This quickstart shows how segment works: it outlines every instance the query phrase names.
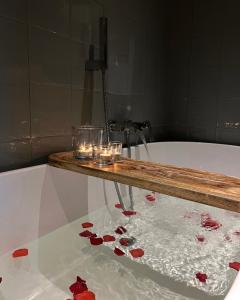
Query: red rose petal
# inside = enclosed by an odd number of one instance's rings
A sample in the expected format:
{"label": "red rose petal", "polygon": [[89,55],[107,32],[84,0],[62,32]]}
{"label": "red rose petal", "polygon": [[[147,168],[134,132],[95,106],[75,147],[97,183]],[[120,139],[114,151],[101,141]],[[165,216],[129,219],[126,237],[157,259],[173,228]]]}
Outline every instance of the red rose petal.
{"label": "red rose petal", "polygon": [[116,255],[121,256],[125,255],[125,253],[121,250],[119,248],[115,247],[114,252]]}
{"label": "red rose petal", "polygon": [[119,241],[122,246],[128,246],[129,244],[129,243],[128,239],[127,239],[121,238],[123,239],[119,239],[121,240]]}
{"label": "red rose petal", "polygon": [[84,231],[80,233],[79,232],[79,236],[89,238],[93,237],[97,237],[97,235],[87,230]]}
{"label": "red rose petal", "polygon": [[144,254],[144,250],[139,248],[138,249],[134,249],[129,251],[133,258],[139,258],[143,256]]}
{"label": "red rose petal", "polygon": [[146,200],[150,201],[151,202],[156,200],[156,199],[155,195],[152,195],[150,194],[145,196]]}
{"label": "red rose petal", "polygon": [[88,290],[86,283],[86,281],[82,279],[78,276],[77,275],[77,279],[76,282],[72,284],[69,288],[72,293],[74,296],[79,294],[87,290]]}
{"label": "red rose petal", "polygon": [[116,240],[114,236],[108,235],[104,235],[103,237],[103,241],[106,242],[114,242]]}
{"label": "red rose petal", "polygon": [[89,222],[84,222],[86,223],[82,223],[82,227],[84,228],[88,228],[93,227],[93,224]]}
{"label": "red rose petal", "polygon": [[95,299],[95,294],[93,292],[89,291],[85,291],[79,294],[74,296],[74,300],[95,300],[96,298]]}
{"label": "red rose petal", "polygon": [[122,209],[122,205],[120,203],[116,203],[115,206],[115,208]]}
{"label": "red rose petal", "polygon": [[15,250],[12,254],[12,255],[14,258],[26,256],[28,255],[28,249],[17,249],[19,250]]}
{"label": "red rose petal", "polygon": [[210,217],[206,216],[208,217],[205,216],[203,218],[202,216],[201,225],[201,226],[208,229],[209,230],[216,230],[222,226],[222,224],[215,220]]}
{"label": "red rose petal", "polygon": [[0,277],[0,285],[2,282],[2,277]]}
{"label": "red rose petal", "polygon": [[205,283],[207,279],[208,278],[206,274],[198,272],[197,274],[196,272],[196,277],[200,282]]}
{"label": "red rose petal", "polygon": [[224,235],[224,240],[227,241],[231,241],[231,237],[227,234]]}
{"label": "red rose petal", "polygon": [[103,239],[102,238],[90,237],[90,243],[95,246],[103,244]]}
{"label": "red rose petal", "polygon": [[205,241],[205,237],[202,235],[197,235],[196,237],[199,242],[204,242]]}
{"label": "red rose petal", "polygon": [[117,227],[117,229],[115,231],[116,233],[121,235],[127,232],[127,230],[122,226],[121,226]]}
{"label": "red rose petal", "polygon": [[136,212],[134,211],[123,211],[122,213],[126,216],[131,216],[136,215]]}
{"label": "red rose petal", "polygon": [[240,236],[240,230],[236,230],[233,234],[237,236]]}
{"label": "red rose petal", "polygon": [[239,271],[240,269],[240,262],[230,262],[229,265],[229,267],[235,269],[237,271]]}

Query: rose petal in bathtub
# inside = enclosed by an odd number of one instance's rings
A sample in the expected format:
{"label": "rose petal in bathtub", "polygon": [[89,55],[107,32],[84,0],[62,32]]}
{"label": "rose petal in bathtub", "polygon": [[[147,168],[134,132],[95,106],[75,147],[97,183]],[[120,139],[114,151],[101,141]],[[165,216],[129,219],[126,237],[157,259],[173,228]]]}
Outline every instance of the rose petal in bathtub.
{"label": "rose petal in bathtub", "polygon": [[97,246],[103,244],[103,239],[101,238],[94,237],[90,237],[90,243],[95,246]]}
{"label": "rose petal in bathtub", "polygon": [[122,246],[126,246],[126,248],[129,244],[129,239],[125,238],[121,238],[120,241],[119,241]]}
{"label": "rose petal in bathtub", "polygon": [[80,233],[79,232],[79,236],[89,238],[93,237],[97,237],[97,235],[96,234],[91,232],[87,230],[84,231]]}
{"label": "rose petal in bathtub", "polygon": [[93,224],[89,222],[84,222],[86,223],[82,223],[82,227],[85,228],[89,228],[93,227]]}
{"label": "rose petal in bathtub", "polygon": [[95,300],[96,298],[95,299],[95,294],[91,291],[85,291],[79,294],[74,296],[74,300]]}
{"label": "rose petal in bathtub", "polygon": [[2,282],[2,277],[0,277],[0,285]]}
{"label": "rose petal in bathtub", "polygon": [[231,242],[232,241],[230,236],[227,234],[224,235],[224,240],[227,241]]}
{"label": "rose petal in bathtub", "polygon": [[13,252],[12,255],[13,258],[21,257],[29,255],[28,254],[28,249],[24,249],[26,248],[22,249],[18,249]]}
{"label": "rose petal in bathtub", "polygon": [[103,241],[106,242],[113,242],[117,239],[113,236],[111,235],[104,235],[103,237]]}
{"label": "rose petal in bathtub", "polygon": [[156,199],[155,195],[151,194],[149,194],[145,196],[146,200],[150,201],[151,202],[155,201]]}
{"label": "rose petal in bathtub", "polygon": [[202,235],[197,235],[196,238],[199,242],[204,242],[205,241],[205,237]]}
{"label": "rose petal in bathtub", "polygon": [[234,230],[233,235],[240,236],[240,230],[239,229],[235,231]]}
{"label": "rose petal in bathtub", "polygon": [[129,251],[133,258],[139,258],[143,256],[144,254],[144,250],[140,248],[136,249],[133,249]]}
{"label": "rose petal in bathtub", "polygon": [[138,214],[134,211],[130,211],[127,210],[122,212],[125,216],[132,216]]}
{"label": "rose petal in bathtub", "polygon": [[86,281],[82,279],[78,276],[77,275],[76,283],[75,281],[72,285],[71,284],[69,288],[72,293],[74,296],[79,294],[87,290],[88,290],[88,288],[86,284]]}
{"label": "rose petal in bathtub", "polygon": [[196,272],[196,277],[200,282],[205,283],[208,277],[207,276],[205,273],[198,272],[197,274]]}
{"label": "rose petal in bathtub", "polygon": [[118,256],[122,256],[126,254],[120,249],[116,247],[115,246],[114,253]]}
{"label": "rose petal in bathtub", "polygon": [[210,218],[208,217],[204,218],[206,217],[202,218],[201,222],[201,226],[209,230],[216,230],[222,226],[222,224],[216,220],[215,220],[210,217]]}
{"label": "rose petal in bathtub", "polygon": [[120,209],[122,209],[122,205],[120,203],[116,203],[115,206],[115,208]]}
{"label": "rose petal in bathtub", "polygon": [[240,269],[240,262],[230,262],[229,265],[229,267],[235,269],[237,271],[239,271]]}
{"label": "rose petal in bathtub", "polygon": [[122,226],[121,226],[117,227],[117,229],[115,231],[116,233],[121,235],[127,232],[127,230]]}

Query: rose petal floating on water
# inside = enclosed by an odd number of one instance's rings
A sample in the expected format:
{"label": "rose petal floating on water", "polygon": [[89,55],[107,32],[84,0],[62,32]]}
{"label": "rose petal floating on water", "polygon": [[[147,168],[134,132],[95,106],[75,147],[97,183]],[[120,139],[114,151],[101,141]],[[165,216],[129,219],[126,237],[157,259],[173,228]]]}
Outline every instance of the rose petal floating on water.
{"label": "rose petal floating on water", "polygon": [[121,238],[123,239],[119,239],[121,240],[119,241],[122,246],[128,246],[129,244],[129,240],[126,238]]}
{"label": "rose petal floating on water", "polygon": [[86,281],[82,279],[78,276],[77,275],[76,283],[75,281],[72,285],[71,284],[69,288],[72,293],[74,296],[79,294],[87,290],[88,290],[86,283]]}
{"label": "rose petal floating on water", "polygon": [[2,282],[2,277],[0,277],[0,285]]}
{"label": "rose petal floating on water", "polygon": [[205,237],[202,235],[197,235],[196,237],[199,242],[204,242],[205,241]]}
{"label": "rose petal floating on water", "polygon": [[85,228],[89,228],[93,227],[93,224],[89,222],[84,222],[86,223],[82,223],[82,227]]}
{"label": "rose petal floating on water", "polygon": [[140,248],[136,249],[133,249],[129,251],[133,258],[139,258],[143,256],[144,254],[144,250]]}
{"label": "rose petal floating on water", "polygon": [[227,234],[224,235],[224,240],[227,241],[231,241],[231,237]]}
{"label": "rose petal floating on water", "polygon": [[26,248],[22,249],[18,249],[13,252],[12,255],[14,258],[26,256],[28,255],[28,249],[24,249]]}
{"label": "rose petal floating on water", "polygon": [[122,213],[126,216],[131,216],[136,215],[136,212],[134,211],[123,211]]}
{"label": "rose petal floating on water", "polygon": [[156,199],[155,195],[153,195],[149,194],[145,196],[146,200],[150,201],[151,202],[156,200]]}
{"label": "rose petal floating on water", "polygon": [[115,246],[114,252],[116,255],[121,256],[125,255],[125,253],[120,249],[116,247]]}
{"label": "rose petal floating on water", "polygon": [[103,241],[106,242],[113,242],[117,239],[113,236],[111,235],[104,235],[103,237]]}
{"label": "rose petal floating on water", "polygon": [[117,229],[115,231],[116,233],[121,235],[122,234],[126,233],[128,231],[122,226],[121,226],[117,227]]}
{"label": "rose petal floating on water", "polygon": [[89,291],[85,291],[79,294],[74,296],[74,300],[95,300],[96,298],[95,299],[95,294],[93,292]]}
{"label": "rose petal floating on water", "polygon": [[115,208],[122,209],[122,205],[120,203],[116,203],[115,206]]}
{"label": "rose petal floating on water", "polygon": [[95,246],[97,246],[103,244],[103,239],[102,238],[90,237],[90,243]]}
{"label": "rose petal floating on water", "polygon": [[229,267],[234,269],[238,271],[240,270],[240,262],[230,262],[229,265]]}
{"label": "rose petal floating on water", "polygon": [[237,231],[233,232],[234,235],[239,236],[240,236],[240,230],[235,230]]}
{"label": "rose petal floating on water", "polygon": [[216,220],[212,219],[208,217],[204,218],[206,217],[202,218],[201,222],[201,226],[208,229],[209,230],[216,230],[222,226],[223,225]]}
{"label": "rose petal floating on water", "polygon": [[196,277],[200,282],[205,283],[207,279],[208,278],[206,274],[198,272],[197,274],[196,272]]}
{"label": "rose petal floating on water", "polygon": [[80,233],[79,232],[79,236],[89,238],[93,237],[97,237],[97,235],[96,234],[91,232],[87,230],[84,231]]}

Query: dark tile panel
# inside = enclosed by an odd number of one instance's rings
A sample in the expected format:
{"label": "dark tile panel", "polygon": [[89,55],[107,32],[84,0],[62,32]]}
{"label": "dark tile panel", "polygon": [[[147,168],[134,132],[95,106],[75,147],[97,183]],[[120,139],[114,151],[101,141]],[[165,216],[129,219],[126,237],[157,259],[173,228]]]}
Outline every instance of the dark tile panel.
{"label": "dark tile panel", "polygon": [[194,141],[205,142],[211,142],[216,140],[216,127],[214,126],[202,126],[202,128],[200,123],[200,126],[194,126],[189,128],[189,139]]}
{"label": "dark tile panel", "polygon": [[240,96],[238,97],[232,97],[220,98],[218,104],[218,127],[223,128],[228,127],[232,127],[227,125],[229,123],[231,124],[240,123]]}
{"label": "dark tile panel", "polygon": [[87,82],[86,83],[87,77],[86,79],[87,74],[85,72],[85,64],[88,59],[88,46],[84,44],[77,42],[72,41],[71,46],[71,59],[72,79],[72,87],[75,89],[83,89]]}
{"label": "dark tile panel", "polygon": [[71,48],[70,44],[68,40],[57,36],[51,33],[38,29],[32,27],[30,35],[30,63],[31,81],[35,82],[57,84],[69,84],[71,80]]}
{"label": "dark tile panel", "polygon": [[220,91],[220,95],[224,97],[239,97],[240,93],[240,69],[239,65],[224,65],[223,63],[221,73],[221,80],[219,89]]}
{"label": "dark tile panel", "polygon": [[217,101],[216,97],[209,97],[205,96],[207,97],[193,98],[193,97],[189,100],[188,111],[188,120],[189,126],[193,126],[197,128],[205,127],[207,128],[216,127],[216,123],[217,113],[216,109],[217,105]]}
{"label": "dark tile panel", "polygon": [[46,163],[48,160],[48,156],[52,153],[64,151],[70,151],[72,147],[72,137],[70,136],[57,136],[55,137],[46,137],[33,139],[32,144],[32,162],[35,164]]}
{"label": "dark tile panel", "polygon": [[0,138],[0,142],[11,141],[17,139],[30,138],[30,119],[29,94],[28,85],[26,84],[25,86],[7,85],[0,85]]}
{"label": "dark tile panel", "polygon": [[217,128],[217,130],[216,137],[217,135],[216,141],[217,143],[230,144],[235,145],[239,145],[240,147],[240,138],[239,140],[240,134],[240,129],[228,128]]}
{"label": "dark tile panel", "polygon": [[50,85],[43,85],[31,84],[31,101],[32,135],[34,137],[52,136],[61,135],[66,135],[70,134],[71,130],[71,108],[70,91],[70,87],[65,87]]}
{"label": "dark tile panel", "polygon": [[73,39],[88,44],[92,43],[98,46],[99,42],[99,19],[103,14],[103,7],[98,2],[91,0],[72,0],[71,11],[71,17],[72,15],[71,24],[71,35]]}
{"label": "dark tile panel", "polygon": [[29,9],[30,21],[31,25],[38,26],[58,34],[69,36],[70,26],[70,8],[69,6],[70,0],[50,0],[52,1],[46,0],[29,0]]}
{"label": "dark tile panel", "polygon": [[82,121],[83,107],[84,96],[85,94],[84,90],[73,89],[72,91],[71,104],[71,120],[72,126],[78,127],[78,126],[82,125]]}
{"label": "dark tile panel", "polygon": [[20,141],[7,143],[1,143],[0,146],[0,172],[25,167],[29,165],[30,165],[31,157],[31,146],[28,140],[24,141]]}
{"label": "dark tile panel", "polygon": [[19,85],[26,84],[28,77],[28,63],[27,40],[27,25],[25,24],[17,23],[13,21],[9,21],[3,18],[0,18],[0,38],[2,46],[0,49],[0,64],[1,68],[0,77],[0,84],[12,84]]}
{"label": "dark tile panel", "polygon": [[11,18],[25,22],[27,21],[27,0],[1,0],[0,3],[0,16],[3,16]]}

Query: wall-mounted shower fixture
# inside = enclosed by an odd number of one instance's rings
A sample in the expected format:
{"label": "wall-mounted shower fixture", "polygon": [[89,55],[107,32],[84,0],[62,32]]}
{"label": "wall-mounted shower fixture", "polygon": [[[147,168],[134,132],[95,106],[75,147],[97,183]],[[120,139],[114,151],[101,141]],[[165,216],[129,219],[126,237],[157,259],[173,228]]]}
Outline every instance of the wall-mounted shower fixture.
{"label": "wall-mounted shower fixture", "polygon": [[85,66],[86,71],[98,71],[100,70],[105,71],[107,68],[107,62],[108,48],[107,50],[108,39],[107,34],[108,36],[108,21],[106,17],[101,17],[99,20],[99,58],[95,60],[95,46],[90,44],[89,49],[89,59],[86,61]]}

